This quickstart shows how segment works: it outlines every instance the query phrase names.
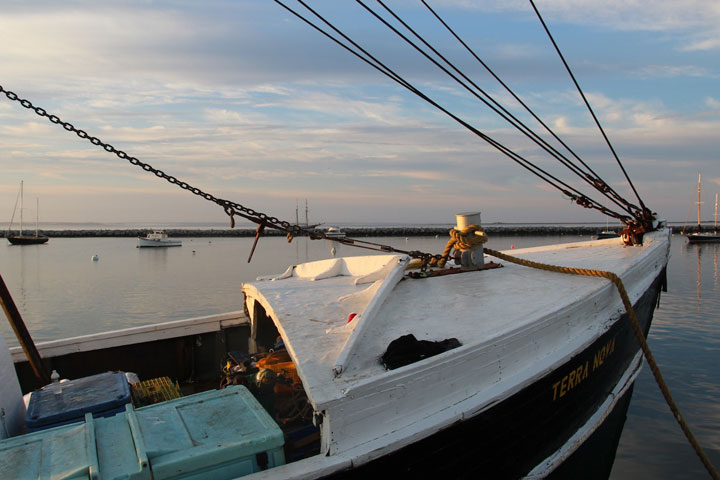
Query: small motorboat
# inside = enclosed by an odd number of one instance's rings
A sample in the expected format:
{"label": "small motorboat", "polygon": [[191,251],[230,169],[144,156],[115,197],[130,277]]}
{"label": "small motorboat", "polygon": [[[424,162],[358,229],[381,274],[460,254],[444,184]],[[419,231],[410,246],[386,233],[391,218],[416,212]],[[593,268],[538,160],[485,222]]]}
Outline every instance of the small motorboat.
{"label": "small motorboat", "polygon": [[336,227],[329,227],[325,233],[326,237],[339,238],[343,238],[347,235],[340,228]]}
{"label": "small motorboat", "polygon": [[165,247],[182,246],[182,241],[177,239],[171,239],[164,230],[155,230],[151,233],[149,233],[144,237],[138,237],[137,247]]}

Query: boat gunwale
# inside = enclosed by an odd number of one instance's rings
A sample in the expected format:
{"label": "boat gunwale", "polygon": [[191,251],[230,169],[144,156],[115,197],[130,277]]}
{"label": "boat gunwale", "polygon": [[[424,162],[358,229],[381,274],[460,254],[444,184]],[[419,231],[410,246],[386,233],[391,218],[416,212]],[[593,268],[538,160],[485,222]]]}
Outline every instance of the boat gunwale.
{"label": "boat gunwale", "polygon": [[[37,343],[36,347],[43,358],[51,358],[74,353],[87,352],[109,348],[167,339],[176,338],[221,330],[227,328],[249,325],[249,320],[242,311],[231,312],[171,321],[85,335]],[[19,363],[27,361],[21,346],[13,346],[9,348],[14,363]]]}

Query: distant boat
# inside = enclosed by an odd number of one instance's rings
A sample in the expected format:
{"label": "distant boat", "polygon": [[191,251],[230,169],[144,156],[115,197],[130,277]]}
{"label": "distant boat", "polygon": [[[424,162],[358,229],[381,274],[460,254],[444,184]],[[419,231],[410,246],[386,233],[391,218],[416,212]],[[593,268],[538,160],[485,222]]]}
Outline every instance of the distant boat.
{"label": "distant boat", "polygon": [[347,235],[340,228],[334,227],[329,227],[325,233],[326,237],[339,238],[343,238]]}
{"label": "distant boat", "polygon": [[39,235],[38,230],[38,220],[39,200],[37,200],[36,215],[36,227],[34,235],[23,235],[23,200],[24,196],[23,185],[23,181],[21,181],[19,194],[20,206],[20,226],[18,234],[11,234],[12,227],[12,223],[15,214],[16,208],[14,209],[8,230],[7,238],[10,243],[14,245],[33,245],[48,243],[49,238],[43,235]]}
{"label": "distant boat", "polygon": [[597,234],[597,239],[602,239],[615,238],[619,236],[619,232],[611,230],[610,231],[608,221],[606,218],[606,226],[605,230],[602,231]]}
{"label": "distant boat", "polygon": [[619,236],[618,232],[609,230],[605,230],[603,231],[598,233],[597,235],[597,239],[602,239],[615,238]]}
{"label": "distant boat", "polygon": [[720,235],[717,228],[718,198],[718,194],[716,192],[715,204],[714,229],[712,233],[708,232],[701,232],[701,225],[701,174],[699,174],[698,181],[698,198],[697,202],[698,210],[698,231],[694,233],[687,235],[688,241],[690,243],[705,243],[720,242]]}
{"label": "distant boat", "polygon": [[154,230],[153,232],[148,234],[144,237],[138,237],[137,247],[168,247],[181,246],[182,242],[179,240],[169,238],[167,234],[164,230]]}
{"label": "distant boat", "polygon": [[322,224],[319,223],[313,224],[309,224],[308,215],[308,211],[309,211],[307,199],[305,199],[305,220],[304,224],[299,222],[299,205],[296,200],[296,221],[295,225],[307,229],[313,229]]}

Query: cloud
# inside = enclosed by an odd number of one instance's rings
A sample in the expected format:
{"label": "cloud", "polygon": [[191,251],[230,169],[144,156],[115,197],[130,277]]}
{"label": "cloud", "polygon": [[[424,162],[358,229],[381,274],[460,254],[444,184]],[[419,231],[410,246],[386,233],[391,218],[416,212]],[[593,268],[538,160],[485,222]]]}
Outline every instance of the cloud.
{"label": "cloud", "polygon": [[693,65],[645,65],[634,73],[641,78],[662,78],[685,77],[704,77],[717,78],[719,74],[711,74],[706,68]]}
{"label": "cloud", "polygon": [[[557,192],[536,189],[537,180],[450,119],[426,105],[266,2],[214,3],[206,6],[160,2],[119,4],[47,3],[34,4],[12,3],[0,18],[2,86],[18,91],[38,105],[148,163],[208,191],[264,204],[281,205],[293,197],[327,198],[328,211],[346,199],[379,206],[380,199],[418,211],[464,208],[478,202],[509,213],[511,204],[522,203],[521,212],[557,201]],[[711,48],[717,28],[717,7],[693,2],[669,3],[547,1],[538,4],[547,19],[570,34],[579,26],[594,26],[582,33],[616,37],[618,32],[652,32],[651,36],[631,37],[646,55],[634,58],[618,51],[610,60],[590,47],[582,65],[588,85],[585,92],[628,168],[636,168],[646,192],[670,194],[672,187],[656,188],[664,174],[680,185],[686,175],[717,159],[714,148],[720,103],[703,81],[717,77],[711,63],[704,62],[699,48]],[[0,165],[6,185],[21,177],[43,189],[61,185],[65,196],[75,188],[87,195],[144,198],[185,193],[126,163],[3,98],[0,102]],[[517,29],[535,21],[526,2],[437,2],[433,6],[447,6],[453,20],[465,22],[481,7],[512,18],[507,42],[482,43],[524,87],[524,98],[585,158],[599,164],[610,183],[623,184],[610,156],[576,92],[553,84],[535,45]],[[405,49],[385,46],[372,28],[368,41],[393,63],[405,68],[414,84],[492,136],[554,171],[554,162],[540,158],[538,151],[475,101],[424,69]],[[666,56],[671,49],[687,48],[679,57]],[[476,41],[483,42],[492,30],[484,28]],[[622,86],[607,81],[611,74],[620,76]],[[362,215],[391,213],[374,207]],[[343,10],[346,5],[328,2],[330,10]],[[351,28],[365,28],[351,16]],[[76,214],[69,207],[57,215]],[[659,78],[668,90],[655,86]],[[501,101],[509,96],[495,93]]]}

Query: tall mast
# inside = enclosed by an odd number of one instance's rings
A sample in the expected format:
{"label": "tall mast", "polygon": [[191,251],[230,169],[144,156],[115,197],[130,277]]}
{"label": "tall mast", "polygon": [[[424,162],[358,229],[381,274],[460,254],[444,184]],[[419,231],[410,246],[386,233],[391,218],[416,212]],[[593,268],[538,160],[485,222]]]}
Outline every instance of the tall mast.
{"label": "tall mast", "polygon": [[305,225],[306,227],[309,226],[308,213],[308,206],[307,197],[305,200]]}
{"label": "tall mast", "polygon": [[715,210],[714,215],[714,229],[716,233],[717,231],[717,225],[718,205],[718,193],[716,192]]}
{"label": "tall mast", "polygon": [[35,236],[38,237],[38,228],[39,210],[39,198],[36,198],[36,229]]}
{"label": "tall mast", "polygon": [[699,174],[698,181],[698,197],[697,201],[698,219],[698,232],[702,231],[701,230],[701,174]]}
{"label": "tall mast", "polygon": [[20,231],[19,233],[21,237],[23,233],[23,199],[24,195],[23,190],[23,182],[21,179],[21,187],[20,192],[21,196],[20,201],[21,208],[20,209]]}

